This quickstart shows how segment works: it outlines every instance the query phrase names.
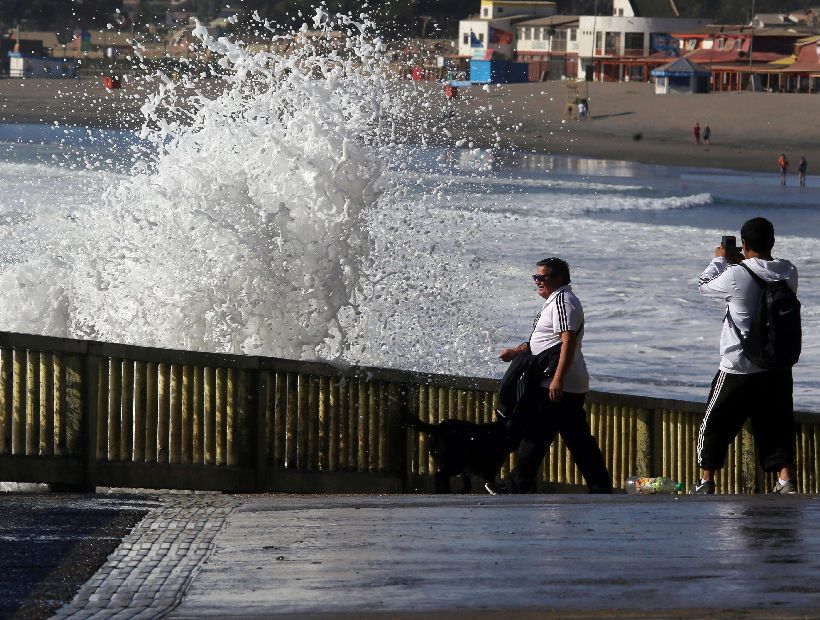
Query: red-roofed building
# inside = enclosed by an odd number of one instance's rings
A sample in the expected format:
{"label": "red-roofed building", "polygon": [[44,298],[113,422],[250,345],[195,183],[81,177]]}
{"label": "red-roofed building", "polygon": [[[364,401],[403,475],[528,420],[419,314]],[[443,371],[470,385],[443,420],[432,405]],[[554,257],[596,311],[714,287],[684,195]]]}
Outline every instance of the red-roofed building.
{"label": "red-roofed building", "polygon": [[820,92],[820,35],[799,40],[795,45],[795,61],[782,69],[782,73],[788,81],[787,90],[801,92]]}

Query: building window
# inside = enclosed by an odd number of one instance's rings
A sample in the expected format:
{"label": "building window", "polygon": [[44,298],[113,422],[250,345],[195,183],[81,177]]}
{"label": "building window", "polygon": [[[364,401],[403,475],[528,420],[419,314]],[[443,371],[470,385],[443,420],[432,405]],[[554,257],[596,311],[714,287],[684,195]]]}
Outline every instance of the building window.
{"label": "building window", "polygon": [[463,45],[468,45],[470,42],[470,38],[469,33],[465,33],[463,36]]}
{"label": "building window", "polygon": [[609,56],[620,54],[621,52],[621,32],[616,32],[612,33],[606,32],[604,40],[604,54]]}
{"label": "building window", "polygon": [[489,8],[484,6],[482,14],[484,18],[489,17]]}
{"label": "building window", "polygon": [[485,36],[484,33],[479,33],[478,36],[479,41],[480,41],[483,45]]}
{"label": "building window", "polygon": [[625,35],[625,50],[639,50],[643,51],[644,45],[644,35],[642,32],[636,33],[631,33],[627,32]]}
{"label": "building window", "polygon": [[622,9],[618,9],[618,16],[623,16],[624,14],[624,10]]}
{"label": "building window", "polygon": [[577,38],[577,31],[574,29],[570,29],[569,32],[569,40],[572,42],[576,42]]}
{"label": "building window", "polygon": [[497,11],[499,14],[503,13],[503,7],[497,7]]}
{"label": "building window", "polygon": [[535,28],[534,31],[534,40],[539,41],[542,39],[542,28]]}

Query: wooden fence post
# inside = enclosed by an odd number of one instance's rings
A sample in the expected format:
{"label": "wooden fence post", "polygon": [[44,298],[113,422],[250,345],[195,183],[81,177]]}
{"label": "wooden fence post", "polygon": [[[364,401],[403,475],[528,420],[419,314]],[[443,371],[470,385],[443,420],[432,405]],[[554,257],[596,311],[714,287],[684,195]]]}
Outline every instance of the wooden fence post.
{"label": "wooden fence post", "polygon": [[746,494],[754,494],[759,492],[765,487],[765,482],[762,477],[758,475],[758,469],[754,439],[751,429],[751,423],[748,419],[741,430],[741,468],[739,484],[741,493]]}
{"label": "wooden fence post", "polygon": [[413,486],[413,469],[412,465],[413,451],[410,445],[410,434],[406,425],[406,417],[412,414],[410,407],[410,388],[408,384],[399,384],[396,388],[393,411],[397,414],[393,417],[391,424],[392,434],[395,438],[392,449],[394,450],[396,468],[401,481],[401,489],[403,494],[412,492]]}
{"label": "wooden fence post", "polygon": [[100,360],[98,356],[86,353],[84,363],[82,416],[83,424],[83,434],[82,452],[84,459],[84,479],[82,485],[83,491],[94,492],[97,484],[96,466],[97,462],[97,426],[99,413],[99,376]]}
{"label": "wooden fence post", "polygon": [[654,412],[640,407],[637,411],[636,428],[636,440],[635,471],[626,475],[653,475],[655,465],[653,457],[653,424]]}
{"label": "wooden fence post", "polygon": [[248,386],[248,394],[252,401],[248,404],[247,411],[254,416],[254,438],[252,442],[253,450],[254,488],[256,492],[264,493],[267,489],[267,448],[269,439],[266,418],[267,411],[268,371],[263,370],[257,365],[256,369],[249,373],[251,385]]}

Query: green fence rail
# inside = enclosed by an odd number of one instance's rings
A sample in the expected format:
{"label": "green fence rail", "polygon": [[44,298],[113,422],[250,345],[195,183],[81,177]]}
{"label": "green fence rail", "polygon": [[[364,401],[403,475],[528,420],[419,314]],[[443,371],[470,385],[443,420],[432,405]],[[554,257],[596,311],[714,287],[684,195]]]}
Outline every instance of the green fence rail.
{"label": "green fence rail", "polygon": [[[189,352],[0,332],[0,481],[35,482],[92,490],[98,486],[214,490],[229,492],[427,492],[433,490],[433,465],[425,435],[406,430],[401,423],[404,408],[432,423],[453,417],[480,423],[493,421],[497,404],[497,380],[416,373],[376,368],[350,367],[270,358]],[[592,392],[586,406],[590,423],[618,489],[634,473],[669,476],[690,486],[696,479],[695,442],[704,407],[699,403]],[[763,493],[773,485],[773,476],[760,471],[748,425],[731,445],[726,467],[719,473],[718,490],[724,493]],[[802,493],[819,492],[820,415],[798,413],[796,446],[798,483]],[[582,491],[582,478],[559,436],[545,461],[539,483],[542,491]],[[516,465],[513,454],[501,473]]]}

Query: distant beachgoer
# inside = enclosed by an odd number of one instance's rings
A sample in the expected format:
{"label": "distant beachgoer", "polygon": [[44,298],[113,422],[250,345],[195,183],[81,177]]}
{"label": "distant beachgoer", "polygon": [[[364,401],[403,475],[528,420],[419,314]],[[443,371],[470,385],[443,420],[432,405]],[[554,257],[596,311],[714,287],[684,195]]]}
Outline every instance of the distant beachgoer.
{"label": "distant beachgoer", "polygon": [[578,117],[580,121],[586,120],[587,109],[587,105],[585,100],[581,100],[578,105]]}
{"label": "distant beachgoer", "polygon": [[703,143],[706,145],[710,144],[711,131],[710,127],[707,123],[704,128],[702,134]]}
{"label": "distant beachgoer", "polygon": [[784,186],[786,185],[786,177],[789,165],[789,162],[785,154],[781,154],[781,155],[778,159],[777,164],[780,170],[780,184]]}
{"label": "distant beachgoer", "polygon": [[801,156],[801,160],[798,166],[798,171],[799,183],[800,187],[805,187],[806,183],[805,181],[807,166],[807,162],[805,156]]}
{"label": "distant beachgoer", "polygon": [[698,122],[696,122],[692,130],[694,139],[697,145],[701,144],[701,130],[700,126]]}

